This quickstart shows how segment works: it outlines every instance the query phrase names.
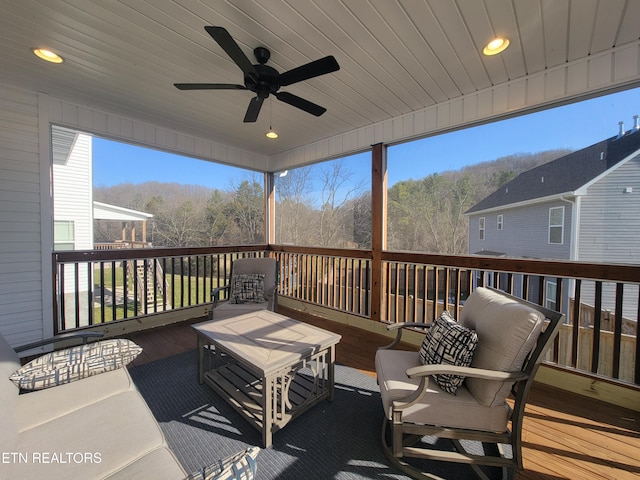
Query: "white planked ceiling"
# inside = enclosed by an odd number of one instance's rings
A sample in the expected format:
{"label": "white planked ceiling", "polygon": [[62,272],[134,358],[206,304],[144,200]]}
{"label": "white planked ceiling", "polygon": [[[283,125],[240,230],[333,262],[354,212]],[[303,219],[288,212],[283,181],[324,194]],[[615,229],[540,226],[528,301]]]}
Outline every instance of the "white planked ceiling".
{"label": "white planked ceiling", "polygon": [[[54,97],[102,109],[264,155],[272,155],[416,111],[640,39],[640,0],[211,0],[0,0],[0,39],[3,50],[0,60],[0,82],[45,92]],[[204,30],[205,25],[224,26],[251,60],[256,45],[271,49],[270,65],[282,72],[328,55],[334,55],[341,67],[337,72],[282,88],[327,108],[326,114],[317,118],[272,98],[266,101],[256,124],[241,122],[252,95],[249,91],[177,91],[173,82],[242,83],[242,72]],[[512,45],[501,55],[487,58],[480,53],[484,45],[498,34],[509,37]],[[30,52],[31,47],[47,47],[60,53],[66,60],[62,65],[45,64]],[[282,134],[276,142],[264,138],[271,109],[271,124]]]}

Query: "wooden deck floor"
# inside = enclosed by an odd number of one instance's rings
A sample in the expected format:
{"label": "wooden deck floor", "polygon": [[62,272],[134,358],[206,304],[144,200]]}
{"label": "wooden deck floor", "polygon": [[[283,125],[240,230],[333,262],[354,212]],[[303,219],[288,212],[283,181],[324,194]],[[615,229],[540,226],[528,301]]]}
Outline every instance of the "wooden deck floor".
{"label": "wooden deck floor", "polygon": [[[589,399],[536,383],[530,395],[524,423],[523,441],[524,471],[515,473],[516,480],[600,479],[607,480],[640,479],[640,413]],[[315,317],[280,311],[291,316],[341,334],[342,339],[337,348],[337,361],[375,377],[374,359],[376,348],[389,342],[386,337]],[[198,319],[191,321],[132,334],[128,337],[145,349],[133,365],[137,365],[196,348],[196,336],[189,325],[206,319]]]}

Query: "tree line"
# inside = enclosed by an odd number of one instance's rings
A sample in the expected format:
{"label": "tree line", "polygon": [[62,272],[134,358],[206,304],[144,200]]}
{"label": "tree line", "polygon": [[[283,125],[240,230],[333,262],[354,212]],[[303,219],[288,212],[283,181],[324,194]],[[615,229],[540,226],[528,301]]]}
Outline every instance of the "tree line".
{"label": "tree line", "polygon": [[[189,247],[263,243],[264,219],[263,181],[261,175],[252,174],[225,190],[172,183],[148,182],[140,184],[125,183],[109,187],[95,187],[94,200],[153,214],[147,236],[155,247]],[[388,248],[393,250],[456,254],[467,254],[468,229],[464,212],[495,190],[522,172],[567,154],[569,150],[552,150],[535,154],[518,154],[418,179],[398,182],[388,190]],[[371,248],[371,195],[369,186],[355,176],[341,160],[298,168],[276,178],[276,243],[309,246],[348,248]],[[94,227],[96,242],[107,242],[121,238],[121,222],[98,220]]]}

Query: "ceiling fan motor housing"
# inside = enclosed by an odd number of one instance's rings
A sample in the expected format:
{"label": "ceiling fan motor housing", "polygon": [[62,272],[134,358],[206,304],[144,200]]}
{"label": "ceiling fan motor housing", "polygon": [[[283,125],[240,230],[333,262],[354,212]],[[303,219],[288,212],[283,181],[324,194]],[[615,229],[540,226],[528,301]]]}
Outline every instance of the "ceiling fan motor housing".
{"label": "ceiling fan motor housing", "polygon": [[259,98],[267,98],[270,93],[275,93],[280,87],[277,81],[279,74],[275,69],[269,66],[261,64],[253,65],[258,73],[258,78],[254,79],[251,75],[246,75],[244,78],[245,86],[250,90],[256,93]]}

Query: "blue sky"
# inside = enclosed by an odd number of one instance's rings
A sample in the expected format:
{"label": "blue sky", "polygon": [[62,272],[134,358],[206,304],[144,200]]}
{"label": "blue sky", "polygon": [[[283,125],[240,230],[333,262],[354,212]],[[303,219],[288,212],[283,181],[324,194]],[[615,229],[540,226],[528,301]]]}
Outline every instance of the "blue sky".
{"label": "blue sky", "polygon": [[[515,153],[530,153],[559,148],[580,149],[617,134],[619,121],[624,121],[626,131],[633,127],[633,116],[640,113],[640,88],[630,90],[533,114],[389,147],[388,159],[390,186],[401,180],[422,178],[432,173],[458,169],[466,165],[492,160]],[[136,184],[148,181],[171,182],[193,185],[201,185],[226,190],[251,174],[238,168],[192,159],[150,149],[95,138],[93,146],[94,172],[94,186],[109,186],[127,182]],[[348,167],[356,176],[368,177],[370,173],[369,152],[345,159]]]}

